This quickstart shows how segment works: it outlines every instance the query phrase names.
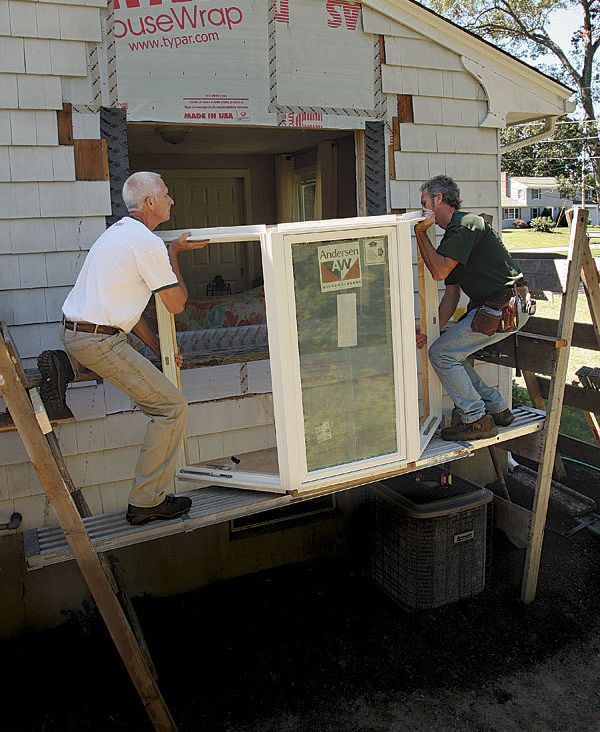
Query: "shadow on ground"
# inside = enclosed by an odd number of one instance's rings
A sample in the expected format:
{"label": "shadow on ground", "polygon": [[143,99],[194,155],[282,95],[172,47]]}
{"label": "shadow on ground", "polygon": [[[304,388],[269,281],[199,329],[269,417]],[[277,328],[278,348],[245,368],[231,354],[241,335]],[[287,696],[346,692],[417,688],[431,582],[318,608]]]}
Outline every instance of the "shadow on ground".
{"label": "shadow on ground", "polygon": [[[439,699],[459,694],[483,695],[500,706],[509,702],[513,693],[496,687],[498,680],[535,669],[542,663],[593,637],[598,627],[600,543],[584,530],[568,539],[550,532],[546,535],[538,600],[527,608],[518,602],[524,552],[513,548],[501,534],[495,533],[491,581],[482,595],[434,611],[404,613],[372,585],[361,562],[361,552],[344,560],[298,565],[222,583],[185,595],[163,599],[141,598],[135,602],[160,676],[161,687],[181,731],[302,730],[398,730],[389,716],[390,705],[401,705],[403,699]],[[55,631],[25,635],[1,646],[4,667],[11,672],[4,685],[3,730],[38,730],[46,732],[101,730],[147,730],[151,728],[102,624],[92,610]],[[577,471],[572,481],[600,502],[600,475]],[[429,729],[455,729],[432,722]],[[476,723],[468,729],[497,729]],[[534,723],[529,729],[547,729]],[[428,729],[427,722],[413,729]]]}

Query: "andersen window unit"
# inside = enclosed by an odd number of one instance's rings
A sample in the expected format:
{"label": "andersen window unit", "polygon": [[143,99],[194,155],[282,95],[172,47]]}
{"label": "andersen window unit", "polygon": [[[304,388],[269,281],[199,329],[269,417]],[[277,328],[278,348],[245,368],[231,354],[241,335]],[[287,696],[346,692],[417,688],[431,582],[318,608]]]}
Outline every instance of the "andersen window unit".
{"label": "andersen window unit", "polygon": [[[323,488],[369,482],[418,460],[441,421],[441,388],[427,361],[426,352],[417,353],[415,342],[415,321],[431,340],[438,335],[437,312],[438,300],[436,284],[422,266],[413,268],[411,232],[416,216],[408,214],[259,226],[192,230],[191,239],[227,242],[260,242],[265,294],[276,448],[238,455],[241,463],[233,468],[204,464],[191,465],[182,457],[179,476],[187,481],[280,493],[311,491]],[[158,327],[165,373],[177,384],[178,375],[173,358],[176,340],[174,320],[157,296]],[[168,242],[181,232],[162,232],[161,236]],[[419,303],[421,318],[415,320],[415,302]]]}

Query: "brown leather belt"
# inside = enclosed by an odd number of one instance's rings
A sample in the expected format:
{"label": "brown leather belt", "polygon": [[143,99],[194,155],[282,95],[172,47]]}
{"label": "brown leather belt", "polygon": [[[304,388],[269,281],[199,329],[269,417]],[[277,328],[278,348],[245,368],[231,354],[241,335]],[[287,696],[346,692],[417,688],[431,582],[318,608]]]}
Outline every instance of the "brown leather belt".
{"label": "brown leather belt", "polygon": [[92,323],[81,321],[83,322],[75,322],[67,320],[63,320],[64,327],[75,332],[82,332],[106,335],[114,335],[122,331],[121,329],[105,325],[97,325]]}

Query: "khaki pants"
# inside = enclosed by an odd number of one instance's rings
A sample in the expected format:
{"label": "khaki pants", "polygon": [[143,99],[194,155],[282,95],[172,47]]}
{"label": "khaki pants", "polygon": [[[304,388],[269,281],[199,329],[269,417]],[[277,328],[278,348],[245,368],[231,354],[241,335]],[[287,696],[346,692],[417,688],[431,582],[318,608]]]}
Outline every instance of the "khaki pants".
{"label": "khaki pants", "polygon": [[187,402],[181,391],[144,357],[129,345],[126,334],[122,332],[112,336],[71,331],[60,325],[61,339],[77,373],[78,363],[91,370],[127,394],[150,419],[140,451],[129,501],[132,506],[150,507],[161,503],[165,497],[165,488],[169,487],[174,476],[177,458],[185,433],[187,410]]}

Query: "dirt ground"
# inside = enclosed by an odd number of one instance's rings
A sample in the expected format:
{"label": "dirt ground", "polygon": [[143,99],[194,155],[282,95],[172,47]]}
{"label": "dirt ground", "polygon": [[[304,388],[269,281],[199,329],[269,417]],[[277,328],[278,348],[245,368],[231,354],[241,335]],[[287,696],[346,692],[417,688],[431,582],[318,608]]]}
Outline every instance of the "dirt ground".
{"label": "dirt ground", "polygon": [[[361,543],[345,560],[298,565],[222,583],[189,594],[165,599],[141,598],[136,604],[159,672],[161,687],[181,732],[417,731],[600,730],[600,541],[584,530],[569,538],[548,530],[546,534],[537,602],[525,608],[518,600],[525,551],[515,549],[501,533],[494,533],[491,579],[482,595],[431,611],[404,613],[368,580]],[[55,631],[25,635],[1,646],[4,672],[0,730],[72,731],[150,730],[146,717],[101,623],[91,610]],[[571,465],[568,484],[600,502],[600,473]],[[553,510],[549,524],[563,530],[570,519]]]}

